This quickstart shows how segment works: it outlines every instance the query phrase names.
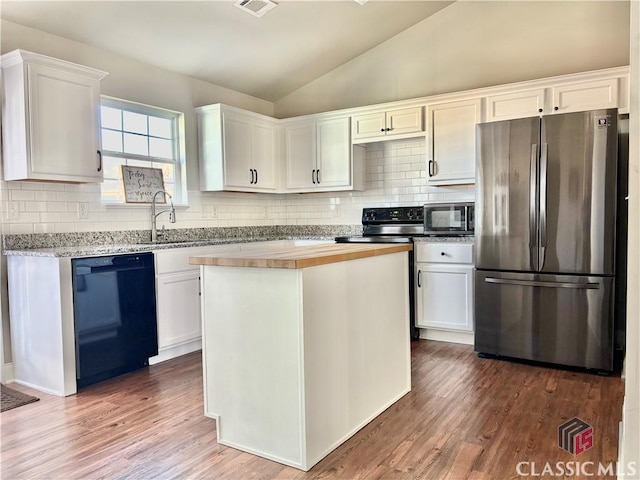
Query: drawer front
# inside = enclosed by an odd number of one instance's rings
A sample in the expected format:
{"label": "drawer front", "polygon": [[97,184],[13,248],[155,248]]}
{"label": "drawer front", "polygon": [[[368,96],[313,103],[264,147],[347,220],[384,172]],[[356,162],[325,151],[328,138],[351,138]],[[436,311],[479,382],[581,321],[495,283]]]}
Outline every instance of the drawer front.
{"label": "drawer front", "polygon": [[415,251],[416,262],[443,263],[450,263],[473,264],[474,258],[473,259],[474,244],[446,243],[425,243],[419,242],[414,245]]}
{"label": "drawer front", "polygon": [[154,251],[156,263],[156,275],[186,271],[199,269],[199,265],[189,265],[189,256],[208,254],[213,254],[219,252],[231,252],[240,250],[239,244],[234,245],[209,246],[195,247],[189,247],[158,250]]}

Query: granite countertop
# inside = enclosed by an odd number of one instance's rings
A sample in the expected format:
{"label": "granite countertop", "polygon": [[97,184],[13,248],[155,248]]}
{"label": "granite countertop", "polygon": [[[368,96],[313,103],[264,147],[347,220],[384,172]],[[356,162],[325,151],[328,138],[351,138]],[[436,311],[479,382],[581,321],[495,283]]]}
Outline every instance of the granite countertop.
{"label": "granite countertop", "polygon": [[194,265],[240,267],[292,269],[298,269],[388,254],[404,252],[412,250],[412,245],[408,244],[327,244],[322,245],[287,247],[259,251],[252,250],[241,252],[218,253],[200,256],[192,256],[189,263]]}
{"label": "granite countertop", "polygon": [[113,244],[101,245],[87,245],[63,247],[32,248],[24,249],[9,249],[3,250],[3,254],[9,256],[63,257],[78,257],[155,251],[165,249],[169,249],[193,247],[269,241],[280,240],[333,240],[333,237],[306,236],[302,237],[296,236],[271,236],[273,237],[217,238],[202,240],[184,240],[153,243]]}

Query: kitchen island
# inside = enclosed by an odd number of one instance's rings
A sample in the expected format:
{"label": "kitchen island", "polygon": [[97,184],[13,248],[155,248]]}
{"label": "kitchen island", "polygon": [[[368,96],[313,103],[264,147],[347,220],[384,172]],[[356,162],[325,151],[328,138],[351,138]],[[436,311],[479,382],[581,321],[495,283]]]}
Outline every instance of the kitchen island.
{"label": "kitchen island", "polygon": [[410,371],[408,252],[413,246],[403,244],[381,245],[328,244],[198,256],[190,258],[190,263],[201,265],[205,415],[217,419],[218,442],[306,471],[400,398],[411,390]]}

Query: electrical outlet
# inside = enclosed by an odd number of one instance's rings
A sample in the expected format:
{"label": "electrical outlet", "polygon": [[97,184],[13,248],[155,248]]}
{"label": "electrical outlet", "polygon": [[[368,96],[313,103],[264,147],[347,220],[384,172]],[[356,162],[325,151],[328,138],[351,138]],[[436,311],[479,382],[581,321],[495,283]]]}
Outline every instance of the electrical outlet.
{"label": "electrical outlet", "polygon": [[20,216],[20,214],[19,203],[15,201],[9,201],[6,206],[7,210],[6,213],[8,221],[9,220],[18,220]]}
{"label": "electrical outlet", "polygon": [[87,203],[81,202],[77,204],[77,214],[79,219],[87,219],[89,215],[89,204]]}

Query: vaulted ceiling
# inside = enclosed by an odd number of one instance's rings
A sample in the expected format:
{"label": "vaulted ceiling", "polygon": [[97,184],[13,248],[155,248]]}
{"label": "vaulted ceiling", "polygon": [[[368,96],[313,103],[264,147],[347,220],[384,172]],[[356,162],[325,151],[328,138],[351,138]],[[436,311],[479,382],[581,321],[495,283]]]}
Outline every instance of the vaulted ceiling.
{"label": "vaulted ceiling", "polygon": [[3,19],[73,40],[270,101],[275,101],[343,64],[448,6],[453,1],[425,1],[371,0],[362,5],[353,0],[278,0],[278,6],[261,18],[257,18],[235,7],[233,0],[187,1],[1,1],[0,15]]}

